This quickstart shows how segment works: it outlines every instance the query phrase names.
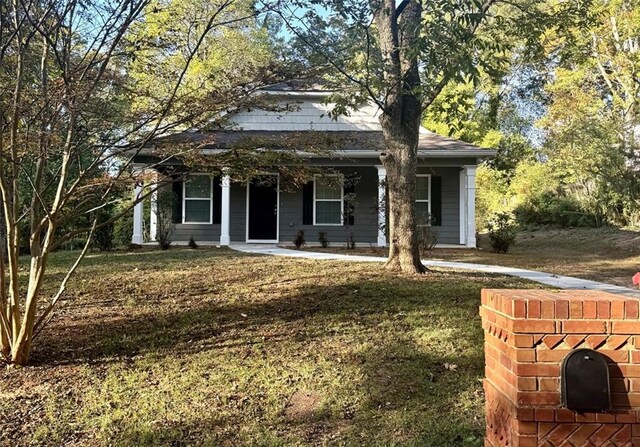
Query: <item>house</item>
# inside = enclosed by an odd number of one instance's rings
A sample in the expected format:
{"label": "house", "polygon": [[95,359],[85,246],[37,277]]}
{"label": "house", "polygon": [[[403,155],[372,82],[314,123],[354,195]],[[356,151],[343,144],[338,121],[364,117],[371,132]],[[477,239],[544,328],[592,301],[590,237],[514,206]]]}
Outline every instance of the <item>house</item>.
{"label": "house", "polygon": [[[232,243],[273,243],[290,244],[301,229],[308,243],[317,242],[319,233],[323,232],[332,244],[344,243],[350,236],[358,244],[386,246],[384,201],[386,172],[378,157],[384,148],[378,108],[372,104],[334,120],[327,115],[333,106],[324,102],[330,93],[317,89],[297,89],[287,86],[276,86],[262,91],[277,102],[280,107],[250,108],[240,109],[225,116],[225,125],[218,130],[202,132],[191,131],[169,136],[175,142],[203,143],[197,147],[205,153],[217,153],[227,150],[239,139],[246,137],[275,138],[293,134],[320,133],[324,135],[345,137],[346,144],[330,156],[314,153],[308,154],[308,162],[318,166],[331,167],[339,175],[358,179],[356,183],[339,187],[335,180],[323,175],[294,191],[286,191],[280,187],[278,175],[266,174],[248,183],[238,183],[228,176],[215,177],[202,173],[190,175],[183,181],[177,181],[172,185],[179,200],[173,211],[174,229],[173,240],[179,244],[193,238],[196,242],[224,245]],[[437,135],[422,128],[419,141],[416,207],[420,215],[429,215],[432,227],[437,231],[439,244],[472,247],[476,246],[475,211],[475,174],[477,165],[495,152],[466,143]],[[149,225],[145,226],[142,201],[134,209],[133,243],[138,244],[156,240],[157,208],[151,205]],[[153,158],[153,150],[147,147],[134,158],[134,169],[145,170]],[[142,185],[137,185],[136,194],[142,194]],[[346,197],[352,201],[346,206]]]}

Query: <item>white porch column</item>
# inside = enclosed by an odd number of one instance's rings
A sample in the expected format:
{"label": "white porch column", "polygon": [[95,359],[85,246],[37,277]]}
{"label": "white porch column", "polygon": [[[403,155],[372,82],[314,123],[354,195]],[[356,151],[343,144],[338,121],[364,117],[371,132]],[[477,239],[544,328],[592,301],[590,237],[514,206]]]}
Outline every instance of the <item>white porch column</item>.
{"label": "white porch column", "polygon": [[465,209],[466,226],[465,224],[466,234],[465,244],[467,247],[474,248],[476,247],[476,236],[475,213],[475,204],[476,192],[475,179],[477,166],[473,165],[464,166],[465,180],[466,210]]}
{"label": "white porch column", "polygon": [[466,245],[466,234],[467,230],[466,225],[467,220],[466,217],[467,200],[466,187],[466,169],[462,168],[459,174],[459,243],[462,245]]}
{"label": "white porch column", "polygon": [[155,179],[153,187],[156,188],[151,194],[150,207],[150,212],[149,235],[150,241],[155,242],[157,233],[158,217],[158,201],[159,197],[157,188],[158,178],[157,172],[153,174]]}
{"label": "white porch column", "polygon": [[[133,232],[131,242],[139,245],[144,242],[143,237],[143,201],[140,201],[134,205],[133,214]],[[142,196],[143,190],[143,182],[141,178],[135,183],[134,198],[136,201]],[[134,167],[133,170],[134,176],[141,176],[143,172],[141,168]]]}
{"label": "white porch column", "polygon": [[225,172],[222,177],[221,182],[221,223],[220,246],[228,246],[230,243],[230,176]]}
{"label": "white porch column", "polygon": [[377,243],[378,247],[386,247],[387,243],[386,234],[385,232],[386,222],[386,169],[383,165],[377,165],[376,167],[378,171],[378,230]]}

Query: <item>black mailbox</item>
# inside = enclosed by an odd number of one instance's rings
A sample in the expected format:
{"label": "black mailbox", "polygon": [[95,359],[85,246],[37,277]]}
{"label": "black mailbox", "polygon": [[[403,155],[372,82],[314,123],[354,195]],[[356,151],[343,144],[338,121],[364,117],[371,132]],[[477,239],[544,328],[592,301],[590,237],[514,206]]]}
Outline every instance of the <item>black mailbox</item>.
{"label": "black mailbox", "polygon": [[591,349],[578,349],[567,355],[563,362],[561,373],[562,403],[568,409],[580,412],[601,412],[610,410],[611,405],[609,371],[605,357]]}

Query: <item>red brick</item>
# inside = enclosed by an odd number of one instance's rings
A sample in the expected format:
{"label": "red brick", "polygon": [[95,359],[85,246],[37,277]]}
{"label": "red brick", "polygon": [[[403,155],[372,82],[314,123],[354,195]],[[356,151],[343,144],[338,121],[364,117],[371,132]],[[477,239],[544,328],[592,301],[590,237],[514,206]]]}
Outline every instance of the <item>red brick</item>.
{"label": "red brick", "polygon": [[578,413],[577,415],[576,413],[576,422],[584,422],[582,423],[595,422],[596,420],[596,415],[593,413],[586,413],[582,414]]}
{"label": "red brick", "polygon": [[631,425],[625,425],[616,433],[611,438],[611,442],[615,445],[622,445],[627,442],[631,441]]}
{"label": "red brick", "polygon": [[[592,436],[591,441],[593,444],[598,446],[605,445],[604,443],[610,439],[610,437],[623,427],[619,424],[605,424]],[[612,415],[606,415],[609,416],[614,416]]]}
{"label": "red brick", "polygon": [[530,318],[537,319],[541,318],[541,302],[538,300],[528,300],[527,303],[527,318]]}
{"label": "red brick", "polygon": [[518,434],[524,434],[526,435],[537,434],[537,423],[533,421],[529,422],[514,420],[513,427]]}
{"label": "red brick", "polygon": [[614,414],[606,413],[597,413],[596,416],[596,422],[603,423],[610,423],[615,422],[615,416]]}
{"label": "red brick", "polygon": [[533,391],[537,390],[537,379],[534,377],[517,377],[516,380],[517,385],[516,387],[518,391]]}
{"label": "red brick", "polygon": [[606,333],[607,331],[606,323],[602,321],[594,320],[581,320],[579,321],[564,321],[562,324],[562,328],[563,332],[568,333],[592,334],[597,333]]}
{"label": "red brick", "polygon": [[593,349],[597,349],[600,346],[606,341],[607,337],[606,335],[588,335],[586,339],[587,344]]}
{"label": "red brick", "polygon": [[584,301],[583,304],[583,318],[588,319],[594,319],[598,318],[597,311],[597,303],[594,301]]}
{"label": "red brick", "polygon": [[541,391],[551,391],[560,392],[560,382],[558,378],[542,377],[538,379],[538,389]]}
{"label": "red brick", "polygon": [[554,420],[554,410],[550,409],[535,409],[535,419],[536,421],[545,422],[553,422]]}
{"label": "red brick", "polygon": [[621,423],[635,423],[636,421],[636,415],[634,411],[628,411],[626,412],[616,412],[615,414],[616,422]]}
{"label": "red brick", "polygon": [[536,354],[536,361],[546,363],[553,362],[561,362],[571,350],[561,349],[554,349],[552,350],[548,349],[543,350],[538,350]]}
{"label": "red brick", "polygon": [[629,338],[629,336],[621,335],[610,335],[607,340],[607,344],[610,348],[615,350],[620,348],[621,347],[626,343]]}
{"label": "red brick", "polygon": [[598,352],[602,354],[608,358],[609,363],[629,363],[629,352],[631,352],[627,350],[622,349],[618,350],[599,350]]}
{"label": "red brick", "polygon": [[606,319],[611,318],[611,311],[610,302],[606,301],[597,301],[597,318],[600,319]]}
{"label": "red brick", "polygon": [[571,348],[573,349],[577,347],[586,338],[587,337],[583,335],[567,335],[564,340],[567,345]]}
{"label": "red brick", "polygon": [[559,300],[555,302],[555,318],[558,319],[568,319],[569,317],[569,302],[564,300]]}
{"label": "red brick", "polygon": [[560,343],[561,343],[565,336],[563,335],[545,335],[542,340],[545,345],[550,349],[552,349],[558,345]]}
{"label": "red brick", "polygon": [[637,300],[627,300],[629,301],[625,301],[625,318],[628,319],[638,319],[639,317],[639,304]]}
{"label": "red brick", "polygon": [[555,420],[558,422],[574,422],[576,413],[572,411],[563,409],[560,409],[555,411]]}
{"label": "red brick", "polygon": [[613,319],[617,319],[621,320],[624,319],[625,312],[624,311],[624,301],[620,300],[618,301],[612,301],[611,304],[611,318]]}
{"label": "red brick", "polygon": [[612,333],[619,334],[629,334],[631,335],[640,333],[640,321],[613,321],[612,324]]}
{"label": "red brick", "polygon": [[513,343],[515,347],[522,348],[532,348],[533,346],[533,338],[531,335],[521,334],[515,334],[513,338]]}
{"label": "red brick", "polygon": [[549,300],[546,300],[541,302],[541,318],[544,319],[554,319],[555,317],[555,305],[553,301]]}
{"label": "red brick", "polygon": [[560,394],[557,392],[544,392],[522,392],[518,393],[518,399],[517,403],[520,405],[530,405],[534,406],[539,405],[556,405],[560,404]]}
{"label": "red brick", "polygon": [[640,378],[640,365],[629,365],[620,364],[616,365],[609,365],[610,376],[613,377],[636,378]]}
{"label": "red brick", "polygon": [[555,377],[559,376],[560,368],[560,364],[546,364],[524,363],[513,363],[513,370],[516,375],[524,377]]}
{"label": "red brick", "polygon": [[515,299],[514,299],[512,303],[511,315],[515,318],[524,318],[527,316],[526,311],[526,304],[523,300]]}
{"label": "red brick", "polygon": [[583,311],[582,302],[580,301],[571,301],[569,304],[569,318],[574,319],[582,319],[583,317]]}
{"label": "red brick", "polygon": [[511,330],[515,333],[530,333],[534,334],[541,333],[555,333],[555,325],[553,320],[513,320],[511,327]]}

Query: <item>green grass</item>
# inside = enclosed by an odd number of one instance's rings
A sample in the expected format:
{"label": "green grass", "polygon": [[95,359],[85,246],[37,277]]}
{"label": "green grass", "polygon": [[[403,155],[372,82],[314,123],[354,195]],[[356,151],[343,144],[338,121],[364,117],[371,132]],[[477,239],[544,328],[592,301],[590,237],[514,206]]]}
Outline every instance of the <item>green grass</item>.
{"label": "green grass", "polygon": [[[465,272],[435,271],[422,277],[391,274],[378,265],[338,262],[324,262],[243,255],[216,249],[176,249],[163,253],[155,251],[90,256],[70,286],[69,294],[53,321],[37,341],[31,367],[0,369],[0,443],[4,445],[140,446],[333,445],[480,446],[484,428],[482,404],[483,342],[478,311],[480,291],[482,287],[532,287],[517,279]],[[47,290],[53,290],[53,279],[60,278],[72,255],[60,252],[54,258]]]}

